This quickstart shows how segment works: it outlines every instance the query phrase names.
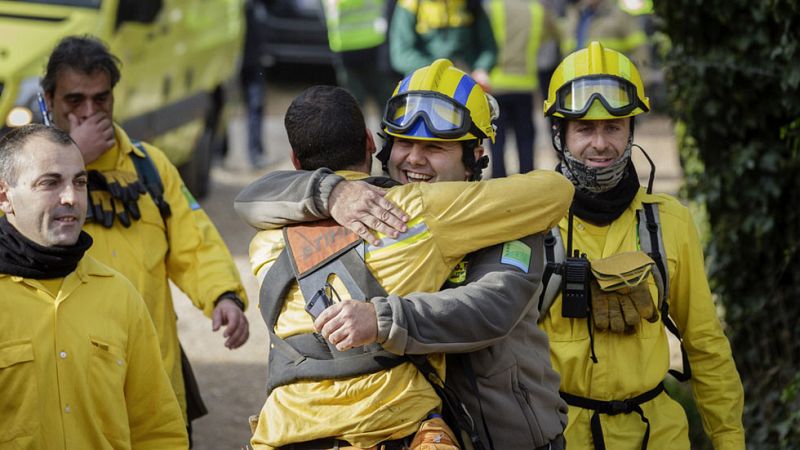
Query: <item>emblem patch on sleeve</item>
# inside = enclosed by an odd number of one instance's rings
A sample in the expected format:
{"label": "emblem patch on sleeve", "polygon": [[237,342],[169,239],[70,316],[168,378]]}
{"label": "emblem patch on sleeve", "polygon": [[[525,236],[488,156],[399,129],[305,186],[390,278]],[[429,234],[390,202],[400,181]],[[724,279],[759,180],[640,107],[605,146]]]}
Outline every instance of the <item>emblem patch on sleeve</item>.
{"label": "emblem patch on sleeve", "polygon": [[201,208],[200,204],[197,201],[185,185],[181,185],[181,189],[192,211],[197,210]]}
{"label": "emblem patch on sleeve", "polygon": [[531,248],[523,242],[516,240],[504,243],[500,262],[504,264],[510,265],[518,268],[528,274],[531,255]]}
{"label": "emblem patch on sleeve", "polygon": [[449,282],[455,284],[463,284],[466,278],[467,262],[465,261],[461,261],[456,265],[452,271],[448,279]]}

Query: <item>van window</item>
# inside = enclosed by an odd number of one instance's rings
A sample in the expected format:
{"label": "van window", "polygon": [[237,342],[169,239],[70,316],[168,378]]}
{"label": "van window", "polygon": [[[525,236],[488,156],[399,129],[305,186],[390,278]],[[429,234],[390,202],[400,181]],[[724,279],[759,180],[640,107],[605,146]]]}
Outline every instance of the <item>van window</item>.
{"label": "van window", "polygon": [[46,4],[57,5],[61,5],[81,7],[92,8],[99,9],[102,0],[17,0],[26,3]]}

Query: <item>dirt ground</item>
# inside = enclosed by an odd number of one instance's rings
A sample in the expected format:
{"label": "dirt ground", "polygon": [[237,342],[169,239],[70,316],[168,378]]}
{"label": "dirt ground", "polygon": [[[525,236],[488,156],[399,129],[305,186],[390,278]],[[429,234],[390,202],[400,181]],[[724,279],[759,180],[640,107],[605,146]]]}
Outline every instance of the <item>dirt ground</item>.
{"label": "dirt ground", "polygon": [[[205,317],[175,288],[175,303],[181,341],[191,361],[209,411],[208,415],[194,422],[194,450],[220,450],[241,449],[248,441],[250,434],[247,420],[248,416],[258,414],[264,399],[266,376],[267,346],[266,331],[257,306],[257,284],[249,269],[247,249],[254,231],[241,221],[233,210],[233,199],[240,190],[258,177],[260,173],[249,169],[245,160],[243,116],[240,110],[230,127],[230,150],[226,160],[214,167],[211,194],[201,202],[206,211],[219,229],[237,264],[251,302],[247,315],[250,325],[250,340],[242,347],[231,352],[223,346],[222,332],[212,333],[210,320]],[[635,141],[644,147],[655,161],[658,168],[655,191],[675,193],[680,186],[681,172],[676,153],[671,121],[664,117],[654,116],[637,123]],[[268,86],[268,106],[264,124],[266,145],[273,163],[265,170],[290,169],[288,154],[289,149],[282,123],[283,114],[291,99],[308,84],[294,82],[271,82]],[[537,167],[552,168],[556,161],[543,120],[537,119],[537,140],[535,161]],[[645,183],[649,169],[641,154],[634,154],[640,177]],[[517,164],[514,149],[507,149],[507,168],[512,174]],[[377,120],[373,113],[368,119],[374,131]]]}

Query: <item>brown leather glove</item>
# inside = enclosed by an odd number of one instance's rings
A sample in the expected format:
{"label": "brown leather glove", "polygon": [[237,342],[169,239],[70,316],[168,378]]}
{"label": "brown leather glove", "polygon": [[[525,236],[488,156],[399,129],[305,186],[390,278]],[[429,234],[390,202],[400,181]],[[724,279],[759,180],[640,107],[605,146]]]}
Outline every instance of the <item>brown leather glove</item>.
{"label": "brown leather glove", "polygon": [[596,281],[592,281],[591,285],[592,295],[592,314],[596,329],[600,331],[609,330],[618,333],[631,333],[635,330],[635,326],[643,319],[653,322],[657,321],[659,316],[646,282],[633,287],[625,287],[608,292],[602,290]]}
{"label": "brown leather glove", "polygon": [[459,450],[459,445],[454,433],[450,427],[439,416],[423,421],[413,440],[409,446],[409,450]]}

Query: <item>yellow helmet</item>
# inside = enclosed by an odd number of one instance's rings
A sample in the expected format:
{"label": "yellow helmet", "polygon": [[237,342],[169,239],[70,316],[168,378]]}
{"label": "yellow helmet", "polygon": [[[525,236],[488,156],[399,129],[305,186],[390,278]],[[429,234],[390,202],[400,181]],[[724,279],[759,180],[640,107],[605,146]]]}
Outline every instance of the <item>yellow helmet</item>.
{"label": "yellow helmet", "polygon": [[604,48],[599,42],[592,41],[587,48],[576,51],[564,58],[552,75],[549,86],[549,95],[544,104],[544,112],[545,116],[584,120],[599,120],[629,117],[650,111],[649,99],[644,95],[644,86],[637,68],[627,57],[616,51]]}
{"label": "yellow helmet", "polygon": [[481,88],[469,75],[453,66],[452,62],[446,59],[438,59],[429,66],[418,69],[399,83],[385,109],[382,124],[383,131],[391,136],[412,139],[438,141],[462,141],[489,138],[494,143],[495,129],[492,123],[498,116],[497,102]]}

